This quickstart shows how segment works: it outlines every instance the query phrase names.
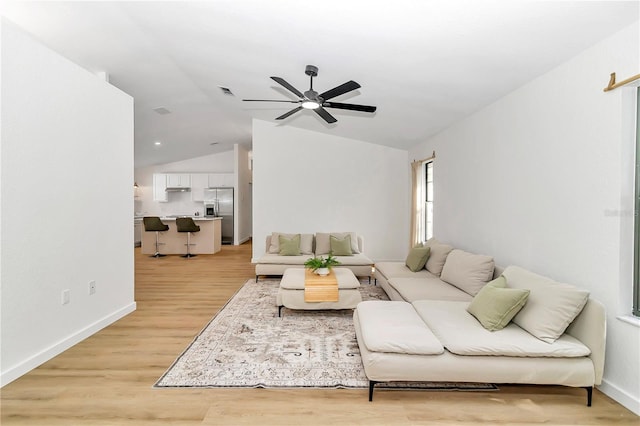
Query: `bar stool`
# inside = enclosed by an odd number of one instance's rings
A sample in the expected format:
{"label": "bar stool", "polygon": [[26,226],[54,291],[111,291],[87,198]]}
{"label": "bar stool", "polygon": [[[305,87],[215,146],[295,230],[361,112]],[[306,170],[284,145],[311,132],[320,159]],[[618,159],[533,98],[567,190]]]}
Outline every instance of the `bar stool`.
{"label": "bar stool", "polygon": [[196,225],[191,217],[180,217],[176,218],[176,222],[177,232],[187,232],[187,253],[181,257],[188,258],[198,256],[190,253],[190,245],[196,245],[190,243],[191,232],[200,232],[200,226]]}
{"label": "bar stool", "polygon": [[145,232],[156,232],[156,240],[155,244],[156,250],[155,254],[149,257],[163,257],[167,255],[159,253],[159,245],[164,244],[159,242],[159,232],[163,232],[168,230],[170,226],[163,224],[159,217],[143,217],[143,221]]}

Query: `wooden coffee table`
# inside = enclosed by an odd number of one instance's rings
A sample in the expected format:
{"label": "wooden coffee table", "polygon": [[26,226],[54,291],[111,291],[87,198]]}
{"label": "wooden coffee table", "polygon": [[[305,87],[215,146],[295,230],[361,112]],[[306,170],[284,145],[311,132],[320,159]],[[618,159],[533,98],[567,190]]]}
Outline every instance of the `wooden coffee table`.
{"label": "wooden coffee table", "polygon": [[[290,268],[285,270],[281,280],[277,298],[278,313],[280,317],[282,306],[290,309],[309,310],[327,310],[354,309],[362,299],[359,289],[360,283],[351,270],[347,268],[333,268],[330,276],[324,277],[317,276],[308,270],[300,268]],[[305,279],[308,275],[309,278],[305,287]]]}

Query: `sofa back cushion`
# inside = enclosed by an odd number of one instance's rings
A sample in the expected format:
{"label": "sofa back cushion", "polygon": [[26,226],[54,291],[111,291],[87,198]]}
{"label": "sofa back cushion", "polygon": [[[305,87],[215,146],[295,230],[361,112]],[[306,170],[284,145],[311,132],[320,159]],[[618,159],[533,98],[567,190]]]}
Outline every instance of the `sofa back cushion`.
{"label": "sofa back cushion", "polygon": [[551,344],[562,335],[566,329],[581,311],[588,300],[589,292],[571,285],[557,282],[551,279],[534,273],[516,266],[508,266],[503,273],[507,281],[507,287],[531,290],[527,302],[517,315],[511,320],[516,324],[541,340]]}
{"label": "sofa back cushion", "polygon": [[474,297],[493,277],[494,265],[494,261],[492,257],[483,255],[469,253],[458,249],[454,249],[448,255],[441,274],[441,279],[446,282],[459,288]]}
{"label": "sofa back cushion", "polygon": [[313,254],[313,234],[289,234],[285,233],[273,232],[270,240],[270,244],[268,249],[268,253],[275,254],[279,254],[280,250],[279,237],[281,235],[288,239],[290,239],[297,235],[300,235],[300,254]]}
{"label": "sofa back cushion", "polygon": [[346,235],[350,235],[351,241],[351,245],[352,253],[356,254],[360,253],[357,236],[354,232],[333,232],[331,233],[316,233],[316,246],[315,255],[322,255],[327,254],[331,251],[330,240],[330,236],[334,236],[339,239],[344,239]]}
{"label": "sofa back cushion", "polygon": [[430,253],[426,263],[425,268],[430,272],[438,276],[441,274],[444,265],[448,255],[453,249],[453,247],[439,242],[434,238],[430,238],[424,245],[424,247],[430,247]]}

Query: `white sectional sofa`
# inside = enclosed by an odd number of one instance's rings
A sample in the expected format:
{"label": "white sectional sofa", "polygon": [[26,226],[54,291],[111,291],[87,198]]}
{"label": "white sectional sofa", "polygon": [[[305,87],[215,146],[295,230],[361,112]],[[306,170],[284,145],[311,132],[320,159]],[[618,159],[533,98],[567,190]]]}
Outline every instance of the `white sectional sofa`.
{"label": "white sectional sofa", "polygon": [[330,248],[329,239],[332,234],[342,236],[350,234],[352,244],[352,256],[334,256],[341,263],[340,267],[348,268],[358,277],[368,277],[371,281],[373,261],[364,254],[364,244],[362,236],[358,236],[354,233],[332,233],[300,234],[300,249],[301,255],[291,256],[280,255],[279,245],[277,242],[279,235],[291,236],[296,234],[283,234],[275,232],[266,237],[265,254],[256,261],[256,283],[260,276],[282,276],[287,268],[304,268],[305,261],[314,256],[325,256],[329,254]]}
{"label": "white sectional sofa", "polygon": [[[476,255],[430,240],[431,254],[424,268],[414,273],[402,262],[384,262],[375,264],[375,277],[392,301],[366,301],[359,304],[354,312],[355,329],[365,371],[369,381],[369,400],[372,400],[374,385],[379,382],[408,381],[481,382],[515,384],[550,384],[585,388],[587,392],[587,405],[591,405],[593,386],[600,384],[603,376],[606,324],[604,308],[599,302],[589,298],[586,291],[533,273],[519,267],[495,268],[489,256]],[[510,313],[518,313],[501,329],[490,331],[466,309],[493,292],[493,285],[501,280],[506,284],[506,292],[528,293],[524,305]],[[488,287],[486,282],[498,277]]]}

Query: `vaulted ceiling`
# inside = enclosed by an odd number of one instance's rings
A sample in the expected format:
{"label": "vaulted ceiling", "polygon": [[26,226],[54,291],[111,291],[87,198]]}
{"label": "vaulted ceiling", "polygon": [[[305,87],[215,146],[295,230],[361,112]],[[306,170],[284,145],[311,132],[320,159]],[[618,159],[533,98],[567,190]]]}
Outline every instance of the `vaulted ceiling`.
{"label": "vaulted ceiling", "polygon": [[[205,2],[55,2],[4,1],[2,14],[55,50],[90,71],[108,73],[111,83],[135,98],[135,167],[169,162],[229,150],[236,142],[251,147],[251,118],[271,120],[292,108],[290,103],[242,103],[242,99],[296,99],[293,95],[268,77],[279,75],[301,91],[309,89],[309,78],[303,73],[307,63],[319,66],[319,74],[314,80],[314,88],[321,92],[353,79],[363,87],[333,100],[379,107],[374,114],[330,109],[339,122],[329,125],[311,111],[301,111],[280,123],[406,150],[549,70],[603,38],[639,19],[638,1],[532,1],[512,0],[486,1],[413,0],[375,1],[225,0]],[[163,107],[171,113],[161,115],[153,109]],[[229,88],[234,95],[223,94],[219,86]]]}

